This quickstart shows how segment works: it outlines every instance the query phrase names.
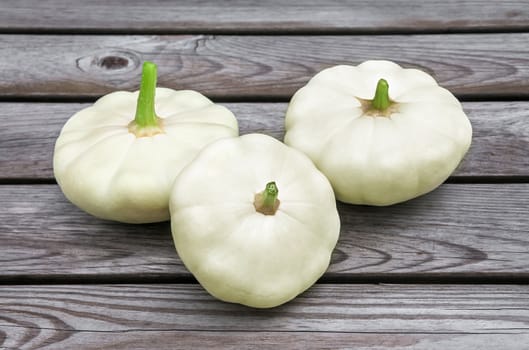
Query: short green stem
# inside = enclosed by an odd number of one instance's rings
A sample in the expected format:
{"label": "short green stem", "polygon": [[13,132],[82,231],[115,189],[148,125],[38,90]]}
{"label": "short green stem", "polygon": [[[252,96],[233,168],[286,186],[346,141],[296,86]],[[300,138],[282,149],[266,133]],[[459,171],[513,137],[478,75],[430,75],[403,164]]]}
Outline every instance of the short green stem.
{"label": "short green stem", "polygon": [[372,107],[373,108],[380,111],[384,111],[390,106],[391,102],[389,98],[389,91],[388,93],[389,87],[387,81],[384,79],[380,79],[377,84],[375,95],[371,103]]}
{"label": "short green stem", "polygon": [[156,115],[154,106],[155,102],[155,95],[157,79],[157,67],[154,63],[146,61],[143,65],[140,90],[137,102],[137,105],[135,117],[135,123],[138,128],[154,127],[158,126],[157,116]]}
{"label": "short green stem", "polygon": [[278,194],[278,189],[275,183],[276,182],[270,182],[266,185],[265,189],[262,194],[263,198],[263,206],[269,207],[273,207],[277,198]]}
{"label": "short green stem", "polygon": [[280,202],[278,198],[278,189],[275,182],[270,182],[266,184],[264,191],[255,195],[254,205],[257,211],[265,215],[274,215],[277,210],[279,206]]}

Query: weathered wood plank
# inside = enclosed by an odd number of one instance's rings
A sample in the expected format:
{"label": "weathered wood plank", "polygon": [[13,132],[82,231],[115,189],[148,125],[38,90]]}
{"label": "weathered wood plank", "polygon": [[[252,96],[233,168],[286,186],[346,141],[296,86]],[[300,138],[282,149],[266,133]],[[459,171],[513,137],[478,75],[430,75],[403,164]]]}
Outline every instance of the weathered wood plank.
{"label": "weathered wood plank", "polygon": [[448,349],[452,348],[495,349],[525,349],[529,338],[529,286],[506,285],[317,285],[291,302],[271,310],[257,310],[216,301],[197,285],[156,284],[152,285],[104,285],[4,286],[0,289],[0,348],[115,349],[180,349],[203,348],[213,344],[215,348],[232,349],[250,346],[257,348],[322,348],[326,349],[363,348],[390,349]]}
{"label": "weathered wood plank", "polygon": [[332,0],[324,2],[312,0],[290,2],[280,1],[248,1],[232,0],[219,2],[211,0],[198,2],[160,0],[147,2],[141,1],[120,0],[116,1],[92,0],[75,1],[57,0],[43,2],[27,0],[3,0],[0,6],[0,30],[6,31],[27,30],[63,31],[132,32],[264,32],[268,33],[289,32],[313,32],[324,33],[329,31],[352,32],[385,32],[404,31],[409,32],[432,31],[491,30],[520,30],[528,27],[529,14],[527,1],[506,1],[492,2],[483,0],[449,1],[438,2],[413,0],[383,1],[369,1],[365,0],[347,1]]}
{"label": "weathered wood plank", "polygon": [[[445,184],[434,192],[406,203],[385,208],[345,205],[339,206],[342,225],[341,234],[329,271],[324,277],[328,280],[418,278],[438,281],[457,278],[528,281],[529,271],[529,184]],[[0,280],[8,281],[53,279],[69,281],[81,278],[113,280],[167,278],[191,277],[175,253],[168,223],[144,225],[128,225],[99,220],[80,211],[66,200],[56,185],[2,185],[0,189],[1,206],[0,217],[0,258],[2,265]]]}
{"label": "weathered wood plank", "polygon": [[[373,333],[363,332],[351,333],[329,332],[286,332],[240,331],[236,332],[227,330],[221,332],[211,331],[133,330],[125,332],[111,332],[44,329],[35,341],[33,335],[38,330],[25,328],[9,329],[4,333],[11,338],[5,341],[6,344],[28,344],[30,349],[62,350],[66,347],[72,349],[101,350],[153,350],[223,349],[228,350],[249,349],[274,349],[305,350],[309,349],[330,350],[372,349],[377,350],[422,350],[469,349],[492,350],[504,349],[515,350],[526,350],[526,345],[529,341],[529,335],[524,332],[512,334],[499,334],[495,332],[488,334],[454,333]],[[2,347],[0,342],[0,350],[17,350],[20,348]],[[21,337],[28,337],[20,341]],[[35,343],[38,347],[32,347]]]}
{"label": "weathered wood plank", "polygon": [[392,59],[407,67],[421,68],[434,75],[441,84],[460,96],[517,96],[529,97],[529,33],[505,34],[342,36],[228,36],[198,35],[176,36],[140,36],[0,35],[0,93],[4,98],[22,96],[98,96],[117,89],[137,89],[143,60],[152,60],[159,65],[159,85],[181,89],[194,89],[216,98],[288,98],[319,70],[338,64],[356,64],[368,59]]}
{"label": "weathered wood plank", "polygon": [[[0,152],[0,179],[53,179],[52,160],[54,143],[62,126],[73,113],[88,106],[88,104],[69,103],[60,104],[52,103],[0,103],[0,110]],[[453,177],[464,176],[529,176],[529,158],[526,153],[529,148],[529,102],[516,101],[514,102],[467,102],[463,105],[471,120],[474,130],[472,147]],[[268,134],[282,140],[284,133],[284,114],[288,105],[284,103],[225,103],[237,116],[242,134],[257,132]]]}

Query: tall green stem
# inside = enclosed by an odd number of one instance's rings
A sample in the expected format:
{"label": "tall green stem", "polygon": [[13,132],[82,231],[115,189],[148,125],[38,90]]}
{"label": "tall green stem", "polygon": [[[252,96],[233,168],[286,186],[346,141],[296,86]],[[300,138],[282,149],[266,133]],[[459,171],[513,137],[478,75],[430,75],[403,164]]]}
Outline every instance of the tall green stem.
{"label": "tall green stem", "polygon": [[151,62],[147,61],[143,64],[141,84],[137,104],[135,119],[136,126],[139,128],[154,127],[158,126],[157,118],[154,107],[157,78],[157,66]]}
{"label": "tall green stem", "polygon": [[382,111],[386,110],[390,106],[391,102],[389,98],[389,91],[388,93],[389,87],[387,81],[384,79],[380,79],[377,84],[376,90],[374,98],[371,103],[372,107],[377,110]]}

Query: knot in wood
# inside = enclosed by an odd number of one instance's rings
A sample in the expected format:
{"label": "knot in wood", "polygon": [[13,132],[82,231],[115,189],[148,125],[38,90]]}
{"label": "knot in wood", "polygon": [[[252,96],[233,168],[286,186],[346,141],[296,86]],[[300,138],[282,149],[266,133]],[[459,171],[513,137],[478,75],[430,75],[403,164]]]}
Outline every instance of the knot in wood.
{"label": "knot in wood", "polygon": [[140,68],[141,59],[134,52],[122,50],[110,50],[106,49],[77,59],[77,67],[82,71],[93,74],[119,74],[131,72]]}
{"label": "knot in wood", "polygon": [[100,58],[97,64],[101,67],[107,69],[111,70],[125,68],[129,65],[129,60],[126,58],[118,56],[106,56],[101,58]]}

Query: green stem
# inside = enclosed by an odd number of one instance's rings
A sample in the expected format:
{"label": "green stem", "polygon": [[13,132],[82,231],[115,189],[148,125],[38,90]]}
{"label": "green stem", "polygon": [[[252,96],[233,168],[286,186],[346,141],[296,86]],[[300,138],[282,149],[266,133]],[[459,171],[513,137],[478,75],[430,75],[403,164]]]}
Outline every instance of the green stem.
{"label": "green stem", "polygon": [[265,189],[262,193],[262,207],[265,207],[271,209],[275,207],[277,196],[278,198],[278,189],[275,182],[269,182],[268,184],[267,182]]}
{"label": "green stem", "polygon": [[158,126],[157,118],[154,107],[157,76],[157,67],[154,63],[146,61],[143,65],[140,90],[137,102],[135,121],[137,127],[141,128]]}
{"label": "green stem", "polygon": [[254,206],[257,212],[259,212],[265,215],[274,215],[276,212],[280,204],[278,197],[278,189],[275,182],[270,182],[266,184],[264,191],[260,192],[255,195]]}
{"label": "green stem", "polygon": [[389,87],[387,81],[384,79],[380,79],[377,84],[376,90],[374,98],[371,103],[373,108],[380,111],[384,111],[390,106],[391,102],[389,98],[389,92],[388,94]]}

